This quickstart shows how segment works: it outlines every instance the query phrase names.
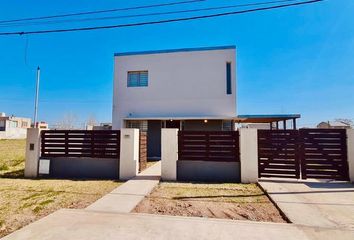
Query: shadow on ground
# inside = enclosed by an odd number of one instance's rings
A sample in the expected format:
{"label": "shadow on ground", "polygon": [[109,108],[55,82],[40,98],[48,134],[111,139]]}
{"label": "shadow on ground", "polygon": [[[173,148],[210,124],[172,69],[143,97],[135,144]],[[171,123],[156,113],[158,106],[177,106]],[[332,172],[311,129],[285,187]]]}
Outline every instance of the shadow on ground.
{"label": "shadow on ground", "polygon": [[18,170],[10,171],[0,174],[0,178],[24,178],[24,169],[22,169]]}

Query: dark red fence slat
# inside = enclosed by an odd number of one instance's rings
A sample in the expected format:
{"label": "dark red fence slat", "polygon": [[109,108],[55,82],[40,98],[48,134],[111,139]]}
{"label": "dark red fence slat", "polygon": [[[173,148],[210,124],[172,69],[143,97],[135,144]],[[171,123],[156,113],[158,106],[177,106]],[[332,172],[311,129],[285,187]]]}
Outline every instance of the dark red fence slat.
{"label": "dark red fence slat", "polygon": [[197,161],[209,161],[232,162],[240,162],[239,151],[239,133],[236,131],[179,131],[178,136],[178,160]]}
{"label": "dark red fence slat", "polygon": [[41,133],[41,157],[82,157],[105,158],[119,158],[120,154],[120,130],[43,130]]}

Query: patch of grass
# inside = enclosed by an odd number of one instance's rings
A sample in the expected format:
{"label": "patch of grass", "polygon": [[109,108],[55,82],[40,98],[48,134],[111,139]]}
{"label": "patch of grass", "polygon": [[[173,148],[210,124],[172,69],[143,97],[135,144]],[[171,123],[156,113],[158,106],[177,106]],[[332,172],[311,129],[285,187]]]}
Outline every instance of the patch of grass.
{"label": "patch of grass", "polygon": [[84,208],[92,203],[121,184],[120,182],[113,181],[75,180],[40,180],[20,179],[0,178],[0,221],[2,221],[0,228],[0,238],[10,233],[27,224],[51,213],[61,208]]}
{"label": "patch of grass", "polygon": [[0,140],[0,177],[23,177],[24,164],[25,158],[25,152],[26,140],[22,139],[20,140]]}
{"label": "patch of grass", "polygon": [[41,206],[36,206],[33,210],[33,212],[37,214],[42,210],[43,210],[43,207]]}
{"label": "patch of grass", "polygon": [[37,202],[24,202],[23,205],[20,206],[20,209],[30,208],[31,207],[37,204],[35,203]]}
{"label": "patch of grass", "polygon": [[23,157],[24,158],[20,157],[22,158],[13,159],[12,164],[13,167],[15,167],[19,165],[23,165],[25,158]]}
{"label": "patch of grass", "polygon": [[4,163],[0,165],[0,171],[4,171],[9,170],[9,167]]}
{"label": "patch of grass", "polygon": [[53,199],[49,199],[44,201],[43,201],[39,203],[39,205],[44,206],[49,204],[55,201]]}
{"label": "patch of grass", "polygon": [[39,192],[32,194],[21,199],[24,200],[26,200],[24,201],[31,199],[32,199],[41,195],[43,195],[43,193]]}
{"label": "patch of grass", "polygon": [[6,178],[23,178],[24,176],[24,168],[22,168],[22,169],[10,171],[7,171],[2,174],[0,174],[0,179],[1,177]]}

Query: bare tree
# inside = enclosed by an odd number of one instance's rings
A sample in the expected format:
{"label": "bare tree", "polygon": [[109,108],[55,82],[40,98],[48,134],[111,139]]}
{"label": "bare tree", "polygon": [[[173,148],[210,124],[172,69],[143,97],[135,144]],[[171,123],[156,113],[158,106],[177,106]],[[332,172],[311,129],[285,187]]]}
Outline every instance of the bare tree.
{"label": "bare tree", "polygon": [[344,118],[343,118],[334,119],[337,121],[340,122],[347,124],[351,126],[353,126],[354,124],[353,120]]}
{"label": "bare tree", "polygon": [[68,113],[64,114],[63,118],[56,124],[55,123],[55,128],[58,129],[62,129],[71,130],[77,128],[77,123],[78,119],[76,115],[70,112],[71,113]]}
{"label": "bare tree", "polygon": [[93,128],[93,126],[97,125],[97,121],[94,114],[91,114],[87,119],[85,123],[85,127],[83,127],[87,130],[92,130]]}
{"label": "bare tree", "polygon": [[86,124],[89,125],[93,126],[97,125],[98,121],[97,122],[96,118],[94,114],[93,114],[89,115],[89,116],[86,121]]}

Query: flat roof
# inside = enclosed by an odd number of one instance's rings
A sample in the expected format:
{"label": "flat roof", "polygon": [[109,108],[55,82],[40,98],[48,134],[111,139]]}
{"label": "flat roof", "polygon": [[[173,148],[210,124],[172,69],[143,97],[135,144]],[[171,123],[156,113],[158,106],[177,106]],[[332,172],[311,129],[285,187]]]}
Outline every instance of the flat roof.
{"label": "flat roof", "polygon": [[120,56],[139,55],[156,54],[167,53],[182,52],[201,51],[219,50],[232,49],[236,49],[236,46],[234,45],[230,45],[226,46],[220,46],[208,47],[188,48],[171,49],[161,50],[140,51],[126,52],[118,52],[113,55],[115,56]]}
{"label": "flat roof", "polygon": [[233,117],[227,116],[130,116],[132,117],[127,117],[123,119],[126,120],[206,120],[204,119],[213,120],[224,120],[228,119],[232,120]]}
{"label": "flat roof", "polygon": [[275,115],[249,115],[227,116],[132,116],[124,118],[124,120],[206,120],[204,119],[211,120],[234,120],[235,122],[244,123],[268,123],[287,120],[296,119],[300,118],[302,116],[299,114],[279,114]]}

